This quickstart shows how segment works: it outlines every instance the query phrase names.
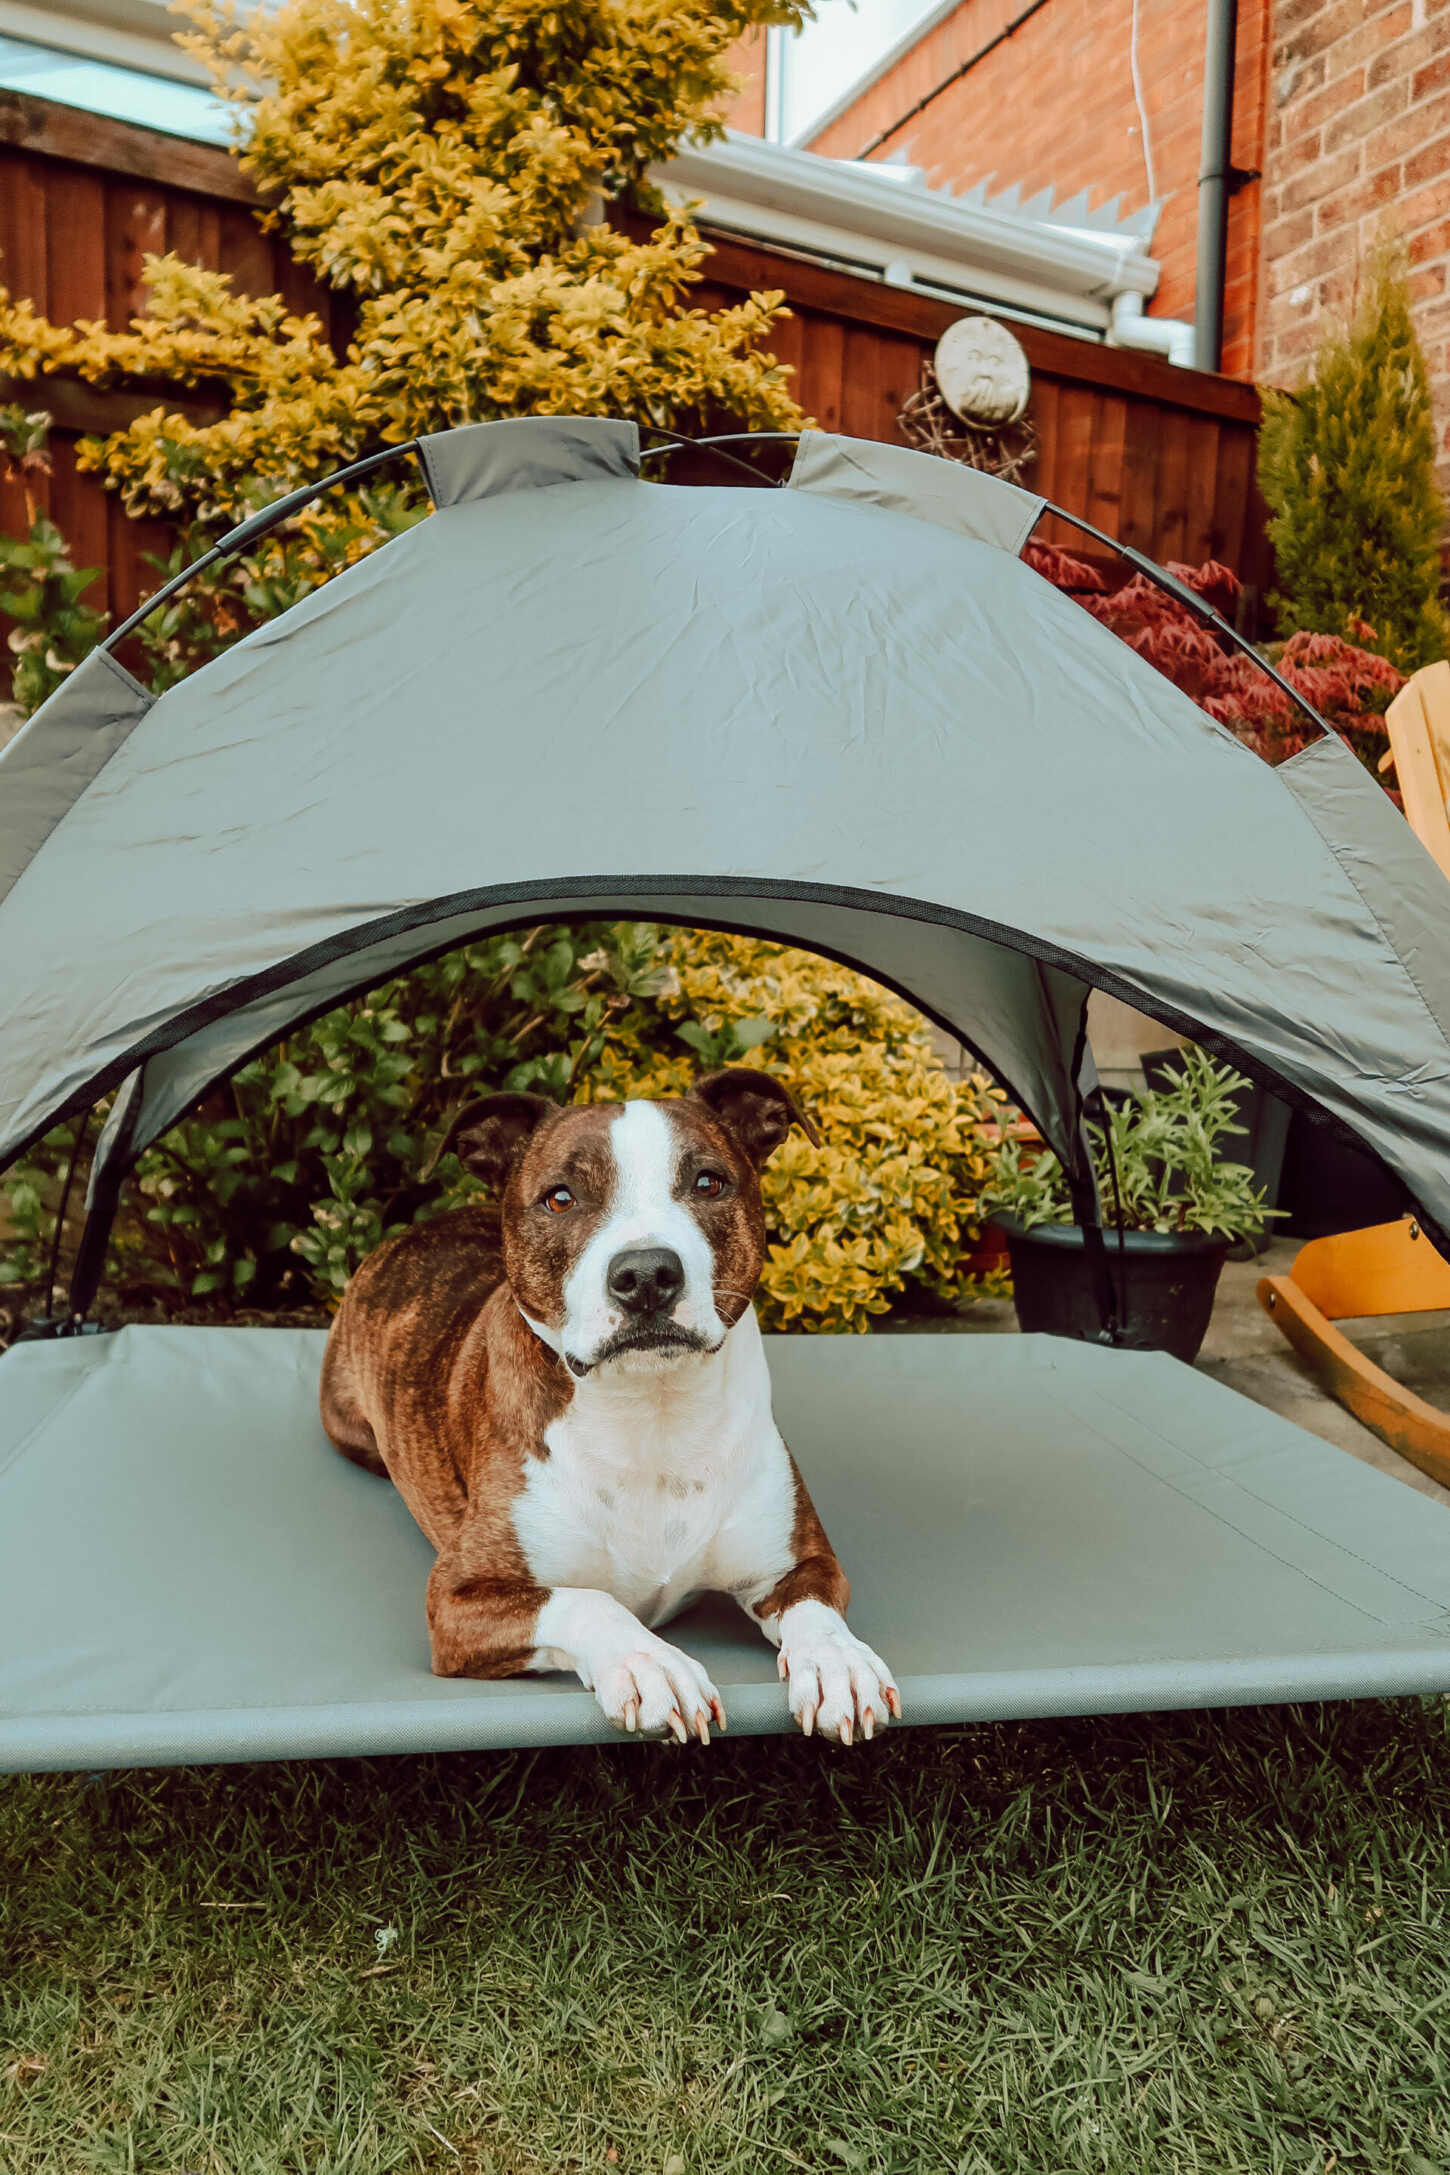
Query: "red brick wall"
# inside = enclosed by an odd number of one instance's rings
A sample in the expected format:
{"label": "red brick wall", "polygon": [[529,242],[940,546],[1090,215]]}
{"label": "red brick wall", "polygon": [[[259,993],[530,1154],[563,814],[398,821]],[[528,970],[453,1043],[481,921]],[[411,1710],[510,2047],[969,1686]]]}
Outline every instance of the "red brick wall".
{"label": "red brick wall", "polygon": [[767,33],[762,29],[749,33],[735,43],[726,56],[727,63],[744,81],[740,95],[726,108],[723,116],[729,125],[745,133],[761,136],[765,133],[765,64]]}
{"label": "red brick wall", "polygon": [[1417,326],[1429,360],[1442,434],[1442,486],[1450,489],[1450,37],[1450,9],[1445,0],[1276,0],[1265,162],[1264,281],[1259,367],[1265,381],[1291,384],[1303,375],[1325,318],[1349,307],[1366,251],[1384,229],[1405,237],[1412,263]]}
{"label": "red brick wall", "polygon": [[[901,154],[925,168],[933,184],[960,188],[995,175],[999,186],[1020,181],[1028,193],[1050,185],[1063,197],[1087,187],[1094,205],[1121,193],[1125,212],[1147,202],[1142,142],[1130,71],[1131,0],[1051,0],[872,155]],[[1203,0],[1139,0],[1139,60],[1161,215],[1152,249],[1164,271],[1151,314],[1192,318],[1205,29]],[[962,0],[962,4],[812,142],[811,149],[852,158],[1022,11],[1022,0]],[[1251,181],[1232,198],[1229,231],[1224,368],[1235,375],[1252,375],[1258,286],[1259,186]],[[1240,0],[1233,157],[1246,170],[1260,167],[1270,0]]]}

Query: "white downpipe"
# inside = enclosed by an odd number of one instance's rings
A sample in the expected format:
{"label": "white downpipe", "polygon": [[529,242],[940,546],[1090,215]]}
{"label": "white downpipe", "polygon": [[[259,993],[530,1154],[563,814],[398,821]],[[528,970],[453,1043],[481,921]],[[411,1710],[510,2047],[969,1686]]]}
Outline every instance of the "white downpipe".
{"label": "white downpipe", "polygon": [[1144,316],[1143,295],[1136,292],[1122,292],[1113,297],[1108,345],[1156,353],[1178,366],[1192,367],[1194,358],[1194,326],[1186,321]]}

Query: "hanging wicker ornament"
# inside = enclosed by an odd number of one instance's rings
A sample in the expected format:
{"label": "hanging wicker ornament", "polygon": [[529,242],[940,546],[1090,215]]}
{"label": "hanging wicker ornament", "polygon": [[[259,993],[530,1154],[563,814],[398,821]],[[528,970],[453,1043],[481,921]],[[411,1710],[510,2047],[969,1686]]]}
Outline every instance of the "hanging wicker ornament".
{"label": "hanging wicker ornament", "polygon": [[903,440],[914,448],[956,461],[1012,483],[1020,484],[1037,457],[1037,436],[1029,417],[1000,426],[965,428],[942,396],[931,361],[923,358],[920,387],[908,399],[896,418]]}
{"label": "hanging wicker ornament", "polygon": [[1032,383],[1026,354],[1006,326],[991,317],[975,316],[956,320],[941,337],[932,360],[923,359],[920,385],[901,409],[897,422],[907,444],[1018,484],[1037,456],[1037,438],[1026,412]]}

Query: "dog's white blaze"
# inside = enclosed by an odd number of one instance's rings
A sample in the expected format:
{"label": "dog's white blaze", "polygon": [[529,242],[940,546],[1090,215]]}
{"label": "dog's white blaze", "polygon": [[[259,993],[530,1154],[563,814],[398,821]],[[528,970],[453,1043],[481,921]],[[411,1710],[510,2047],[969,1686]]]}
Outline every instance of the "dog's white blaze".
{"label": "dog's white blaze", "polygon": [[625,1103],[608,1131],[615,1172],[613,1191],[605,1216],[564,1281],[560,1343],[566,1356],[591,1364],[606,1342],[624,1326],[625,1314],[609,1299],[606,1283],[610,1262],[625,1249],[667,1247],[677,1253],[685,1273],[684,1290],[671,1318],[679,1327],[701,1334],[711,1346],[721,1339],[725,1329],[714,1303],[714,1255],[690,1208],[675,1196],[681,1142],[666,1113],[651,1101]]}
{"label": "dog's white blaze", "polygon": [[[610,1366],[576,1384],[569,1408],[546,1431],[547,1458],[531,1462],[524,1487],[514,1503],[514,1528],[533,1578],[543,1587],[607,1592],[648,1625],[664,1622],[704,1590],[732,1591],[744,1603],[769,1591],[793,1562],[794,1476],[774,1419],[763,1345],[753,1311],[747,1311],[715,1354],[687,1356],[668,1370],[646,1375]],[[541,1628],[541,1646],[563,1644]]]}

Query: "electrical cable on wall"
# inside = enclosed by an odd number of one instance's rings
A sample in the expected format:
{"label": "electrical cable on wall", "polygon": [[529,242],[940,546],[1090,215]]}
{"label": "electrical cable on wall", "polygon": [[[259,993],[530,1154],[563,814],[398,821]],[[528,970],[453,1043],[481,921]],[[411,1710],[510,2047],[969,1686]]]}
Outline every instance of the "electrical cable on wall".
{"label": "electrical cable on wall", "polygon": [[1149,205],[1155,204],[1157,198],[1149,126],[1140,73],[1138,51],[1139,17],[1141,0],[1132,0],[1131,11],[1129,57],[1131,78],[1139,123]]}
{"label": "electrical cable on wall", "polygon": [[1021,28],[1047,4],[1049,0],[1027,0],[1027,4],[995,34],[974,50],[967,59],[954,68],[896,119],[869,138],[853,156],[858,160],[867,158],[880,149],[909,122],[914,119],[947,90],[962,79]]}

